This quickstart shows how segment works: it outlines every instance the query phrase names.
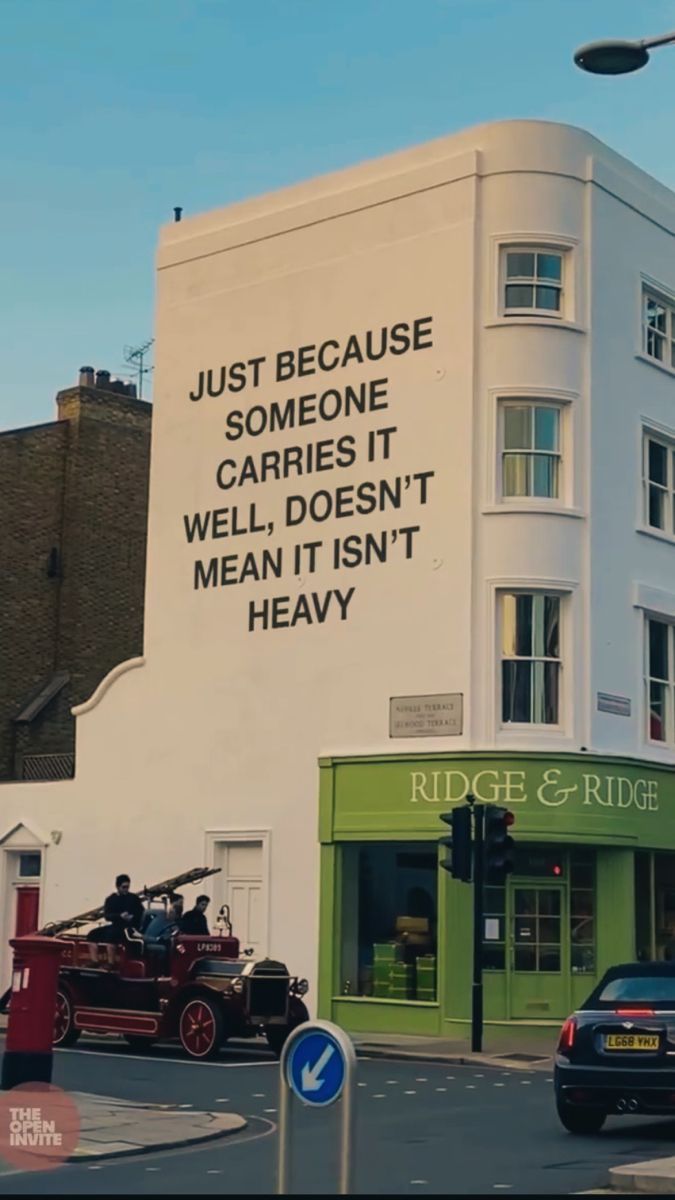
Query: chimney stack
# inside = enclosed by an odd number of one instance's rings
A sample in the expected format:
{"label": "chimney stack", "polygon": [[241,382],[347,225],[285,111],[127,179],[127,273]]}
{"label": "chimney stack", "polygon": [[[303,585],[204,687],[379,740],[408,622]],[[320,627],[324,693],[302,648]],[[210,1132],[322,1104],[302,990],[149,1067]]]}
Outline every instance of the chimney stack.
{"label": "chimney stack", "polygon": [[95,387],[94,378],[94,368],[90,366],[82,366],[79,371],[79,387]]}
{"label": "chimney stack", "polygon": [[105,390],[109,390],[110,380],[110,372],[106,370],[96,370],[95,385],[98,388]]}

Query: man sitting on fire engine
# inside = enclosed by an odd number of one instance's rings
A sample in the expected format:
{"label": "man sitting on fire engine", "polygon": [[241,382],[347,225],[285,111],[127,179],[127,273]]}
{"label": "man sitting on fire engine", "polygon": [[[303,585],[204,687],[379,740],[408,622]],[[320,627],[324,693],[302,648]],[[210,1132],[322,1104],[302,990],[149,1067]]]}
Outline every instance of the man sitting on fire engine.
{"label": "man sitting on fire engine", "polygon": [[139,896],[130,891],[130,877],[126,874],[121,874],[116,877],[115,884],[116,890],[107,897],[104,904],[104,917],[110,924],[94,929],[89,935],[89,941],[115,943],[123,941],[127,935],[136,935],[143,918],[143,905]]}
{"label": "man sitting on fire engine", "polygon": [[171,895],[169,909],[163,908],[158,912],[147,911],[141,925],[141,931],[144,941],[145,950],[150,956],[154,956],[160,961],[159,965],[168,965],[168,958],[173,937],[179,932],[184,900],[182,895],[175,893]]}

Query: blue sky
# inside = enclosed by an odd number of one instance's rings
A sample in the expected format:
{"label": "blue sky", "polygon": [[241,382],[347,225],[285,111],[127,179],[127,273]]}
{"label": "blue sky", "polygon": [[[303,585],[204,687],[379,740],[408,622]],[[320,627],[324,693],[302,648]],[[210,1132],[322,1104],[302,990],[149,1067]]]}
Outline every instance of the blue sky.
{"label": "blue sky", "polygon": [[74,382],[83,362],[121,372],[124,346],[145,341],[153,330],[153,262],[158,228],[180,204],[188,215],[489,120],[525,116],[582,125],[675,188],[673,121],[675,47],[657,50],[646,70],[613,80],[585,75],[571,64],[575,46],[597,38],[651,36],[675,28],[675,0],[144,0],[0,0],[3,39],[0,48],[0,279],[0,429],[53,419],[55,391]]}

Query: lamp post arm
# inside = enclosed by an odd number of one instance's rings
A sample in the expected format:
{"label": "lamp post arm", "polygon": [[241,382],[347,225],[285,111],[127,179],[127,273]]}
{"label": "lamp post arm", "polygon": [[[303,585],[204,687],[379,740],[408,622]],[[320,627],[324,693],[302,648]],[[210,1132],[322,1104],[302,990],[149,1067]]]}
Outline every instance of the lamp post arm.
{"label": "lamp post arm", "polygon": [[654,38],[641,39],[638,43],[646,49],[650,49],[658,46],[675,43],[675,31],[671,31],[670,33],[664,34]]}

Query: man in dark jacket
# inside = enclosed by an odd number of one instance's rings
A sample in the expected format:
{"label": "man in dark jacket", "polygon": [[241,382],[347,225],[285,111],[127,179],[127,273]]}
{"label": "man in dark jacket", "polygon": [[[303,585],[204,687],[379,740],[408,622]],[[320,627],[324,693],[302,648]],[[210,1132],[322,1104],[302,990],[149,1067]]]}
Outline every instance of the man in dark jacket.
{"label": "man in dark jacket", "polygon": [[115,882],[116,890],[106,898],[104,905],[104,917],[110,923],[106,926],[96,929],[89,935],[91,940],[102,942],[118,942],[123,940],[125,932],[135,933],[139,930],[143,915],[143,906],[139,896],[130,891],[130,877],[126,874],[119,874]]}
{"label": "man in dark jacket", "polygon": [[204,894],[198,897],[194,908],[186,913],[182,918],[180,924],[180,933],[209,936],[210,932],[205,914],[207,908],[210,902],[210,898]]}

